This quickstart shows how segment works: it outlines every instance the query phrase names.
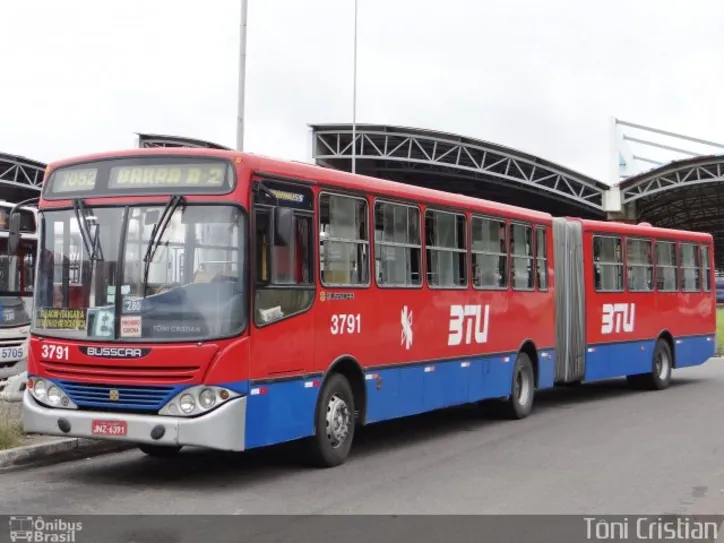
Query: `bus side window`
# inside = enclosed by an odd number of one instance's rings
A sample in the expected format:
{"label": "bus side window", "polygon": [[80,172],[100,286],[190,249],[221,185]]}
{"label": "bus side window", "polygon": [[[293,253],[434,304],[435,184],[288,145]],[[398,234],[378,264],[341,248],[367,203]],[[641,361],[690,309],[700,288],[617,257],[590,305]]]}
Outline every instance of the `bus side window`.
{"label": "bus side window", "polygon": [[532,290],[534,287],[533,252],[532,230],[531,226],[522,224],[511,223],[510,242],[511,266],[511,281],[513,290]]}
{"label": "bus side window", "polygon": [[361,198],[323,193],[319,199],[320,259],[321,281],[326,286],[369,286],[370,282],[368,202]]}
{"label": "bus side window", "polygon": [[596,291],[612,292],[619,292],[623,291],[623,268],[622,241],[620,237],[610,236],[593,236],[593,245],[595,288]]}
{"label": "bus side window", "polygon": [[674,242],[656,241],[655,244],[656,270],[656,286],[658,291],[663,292],[676,292],[678,289],[678,270],[676,256],[676,247]]}
{"label": "bus side window", "polygon": [[700,245],[701,260],[701,264],[702,286],[704,292],[711,292],[711,284],[710,279],[711,271],[711,267],[709,259],[710,253],[710,249],[708,245]]}
{"label": "bus side window", "polygon": [[700,290],[700,281],[699,258],[698,252],[699,246],[693,243],[679,243],[679,259],[681,271],[681,290],[684,292],[696,292]]}
{"label": "bus side window", "polygon": [[428,285],[434,288],[462,288],[467,287],[467,255],[466,218],[463,214],[427,209],[425,215],[427,278]]}
{"label": "bus side window", "polygon": [[418,287],[422,284],[421,261],[420,212],[418,208],[409,205],[397,204],[385,202],[375,202],[375,240],[376,276],[378,285],[388,287]]}
{"label": "bus side window", "polygon": [[480,289],[506,289],[508,285],[508,273],[506,227],[505,222],[473,216],[471,222],[471,231],[472,245],[471,249],[473,264],[473,287]]}
{"label": "bus side window", "polygon": [[536,229],[536,263],[537,283],[539,291],[546,291],[548,288],[548,275],[547,252],[547,231],[545,227],[539,226]]}
{"label": "bus side window", "polygon": [[653,257],[651,247],[651,241],[648,240],[628,238],[626,246],[627,256],[627,281],[629,291],[636,292],[647,292],[653,290]]}

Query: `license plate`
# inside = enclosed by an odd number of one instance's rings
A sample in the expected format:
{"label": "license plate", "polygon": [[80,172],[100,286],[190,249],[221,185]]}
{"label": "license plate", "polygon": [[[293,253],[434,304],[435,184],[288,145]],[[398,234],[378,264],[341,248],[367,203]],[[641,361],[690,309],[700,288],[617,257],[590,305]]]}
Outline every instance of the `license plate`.
{"label": "license plate", "polygon": [[127,423],[124,421],[115,421],[93,420],[92,423],[92,434],[96,435],[115,436],[125,436],[127,433]]}
{"label": "license plate", "polygon": [[0,360],[21,359],[24,355],[24,349],[21,347],[5,347],[0,349]]}

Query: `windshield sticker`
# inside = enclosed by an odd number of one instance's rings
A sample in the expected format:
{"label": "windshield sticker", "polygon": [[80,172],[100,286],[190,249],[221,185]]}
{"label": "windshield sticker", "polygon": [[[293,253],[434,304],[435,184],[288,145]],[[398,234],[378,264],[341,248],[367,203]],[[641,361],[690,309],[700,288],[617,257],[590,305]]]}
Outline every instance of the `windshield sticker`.
{"label": "windshield sticker", "polygon": [[204,332],[201,327],[187,324],[158,324],[153,326],[153,331],[157,334],[171,334],[174,336],[188,336],[195,337],[200,335]]}
{"label": "windshield sticker", "polygon": [[142,316],[122,316],[120,320],[120,333],[121,337],[142,337]]}
{"label": "windshield sticker", "polygon": [[141,311],[143,298],[136,296],[123,296],[123,313],[138,313]]}
{"label": "windshield sticker", "polygon": [[82,330],[86,328],[86,313],[84,309],[54,308],[39,308],[37,312],[37,325],[39,328],[52,329],[59,329]]}
{"label": "windshield sticker", "polygon": [[[108,286],[106,294],[107,294],[107,300],[109,304],[115,303],[115,296],[116,286]],[[129,285],[122,285],[121,290],[122,298],[129,294],[131,290]]]}
{"label": "windshield sticker", "polygon": [[114,311],[111,309],[106,309],[102,310],[94,310],[89,315],[89,327],[93,331],[89,334],[91,337],[104,338],[112,338],[114,331]]}

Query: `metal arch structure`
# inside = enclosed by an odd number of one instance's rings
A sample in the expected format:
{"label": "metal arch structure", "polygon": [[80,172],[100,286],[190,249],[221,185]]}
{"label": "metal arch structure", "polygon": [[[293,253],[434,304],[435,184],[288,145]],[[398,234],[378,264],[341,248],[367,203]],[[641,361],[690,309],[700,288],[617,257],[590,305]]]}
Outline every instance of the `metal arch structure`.
{"label": "metal arch structure", "polygon": [[0,153],[0,199],[16,203],[32,198],[40,196],[44,176],[47,164],[41,162],[15,155]]}
{"label": "metal arch structure", "polygon": [[197,139],[177,136],[140,133],[136,133],[136,147],[141,148],[166,148],[170,147],[175,148],[183,147],[198,148],[204,148],[224,150],[232,150],[232,149],[215,143]]}
{"label": "metal arch structure", "polygon": [[352,157],[355,157],[357,173],[508,203],[561,215],[574,215],[600,219],[605,216],[604,203],[606,193],[610,187],[605,183],[540,158],[512,149],[495,144],[449,133],[386,125],[355,124],[355,145],[353,145],[353,128],[351,124],[310,125],[312,142],[311,159],[319,165],[351,172]]}
{"label": "metal arch structure", "polygon": [[715,266],[718,271],[724,271],[724,183],[724,155],[708,155],[672,162],[661,167],[624,179],[616,187],[620,192],[621,204],[628,210],[627,214],[639,221],[646,221],[656,226],[708,232],[714,236],[715,244]]}

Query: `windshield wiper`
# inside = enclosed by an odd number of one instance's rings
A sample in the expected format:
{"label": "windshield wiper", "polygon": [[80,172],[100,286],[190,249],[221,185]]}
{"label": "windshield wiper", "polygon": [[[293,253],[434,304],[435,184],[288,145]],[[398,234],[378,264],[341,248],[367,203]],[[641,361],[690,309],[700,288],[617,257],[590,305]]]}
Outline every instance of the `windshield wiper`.
{"label": "windshield wiper", "polygon": [[155,224],[151,234],[144,258],[144,273],[142,287],[143,297],[146,297],[146,290],[149,271],[151,263],[165,231],[176,209],[184,200],[183,195],[174,195],[166,205],[158,222]]}
{"label": "windshield wiper", "polygon": [[89,211],[82,199],[75,199],[73,202],[73,207],[76,217],[83,242],[87,253],[89,257],[90,262],[94,262],[97,260],[104,261],[101,246],[98,242],[99,226],[96,222],[95,236],[91,237],[87,224],[89,216]]}

